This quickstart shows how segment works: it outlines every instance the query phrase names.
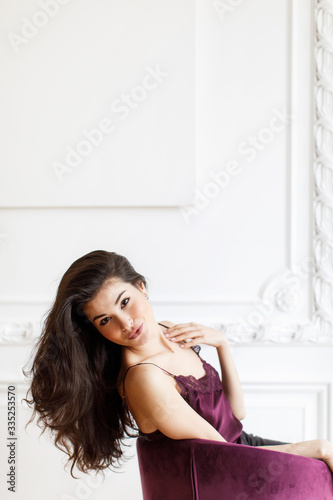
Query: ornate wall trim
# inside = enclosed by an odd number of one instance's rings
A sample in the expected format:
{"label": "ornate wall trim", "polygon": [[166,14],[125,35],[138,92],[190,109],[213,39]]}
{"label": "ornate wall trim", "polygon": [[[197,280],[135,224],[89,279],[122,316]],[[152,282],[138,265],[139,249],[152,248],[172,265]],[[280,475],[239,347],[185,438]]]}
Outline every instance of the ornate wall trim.
{"label": "ornate wall trim", "polygon": [[[333,0],[314,0],[314,111],[313,178],[313,268],[309,273],[312,277],[312,316],[311,321],[300,323],[293,322],[284,324],[270,323],[259,323],[252,326],[248,324],[232,323],[224,324],[220,323],[213,325],[225,331],[231,343],[236,344],[306,344],[333,345],[333,151],[332,147],[333,141]],[[292,311],[299,302],[298,288],[289,280],[288,286],[275,290],[274,298],[270,299],[272,304],[279,310],[286,313]]]}
{"label": "ornate wall trim", "polygon": [[36,338],[40,335],[40,322],[23,321],[25,322],[0,322],[0,345],[13,345],[32,344]]}
{"label": "ornate wall trim", "polygon": [[[297,427],[302,434],[299,438],[295,437],[294,440],[300,439],[305,440],[313,439],[320,436],[329,439],[329,426],[331,410],[329,402],[331,391],[331,383],[323,380],[315,383],[311,380],[305,380],[301,382],[283,382],[276,380],[264,383],[257,381],[246,381],[242,383],[244,391],[245,402],[248,414],[261,415],[263,410],[267,410],[266,415],[279,415],[280,411],[282,422],[284,417],[284,409],[288,407],[288,417],[291,415],[293,410],[302,411],[302,416],[299,420]],[[249,431],[255,433],[255,429]],[[248,422],[244,425],[248,426]]]}
{"label": "ornate wall trim", "polygon": [[313,307],[313,323],[320,332],[321,337],[329,339],[333,342],[333,151],[332,147],[333,135],[333,0],[315,0],[315,19],[316,23],[315,38],[315,83],[314,87],[315,97],[314,146],[314,179],[313,208],[314,222],[313,249],[315,261],[315,273],[313,283],[314,302]]}
{"label": "ornate wall trim", "polygon": [[258,344],[263,345],[285,344],[310,345],[318,344],[319,345],[329,345],[333,346],[333,341],[331,336],[324,335],[312,322],[303,324],[295,323],[289,323],[285,325],[276,323],[260,324],[250,329],[246,329],[238,323],[220,324],[215,324],[214,327],[220,329],[226,333],[231,344],[240,345]]}

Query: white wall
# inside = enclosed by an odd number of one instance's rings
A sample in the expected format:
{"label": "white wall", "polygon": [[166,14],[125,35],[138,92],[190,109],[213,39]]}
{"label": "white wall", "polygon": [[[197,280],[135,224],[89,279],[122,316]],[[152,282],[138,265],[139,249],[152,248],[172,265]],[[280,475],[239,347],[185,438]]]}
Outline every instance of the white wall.
{"label": "white wall", "polygon": [[[1,135],[4,140],[0,208],[0,458],[1,470],[7,470],[7,386],[15,384],[17,400],[16,499],[111,499],[140,500],[141,492],[136,456],[124,466],[122,474],[109,474],[103,484],[94,484],[86,475],[75,481],[64,470],[64,455],[33,425],[24,430],[30,411],[19,403],[27,388],[21,371],[40,328],[41,319],[52,301],[61,276],[76,258],[94,249],[106,249],[126,255],[137,270],[148,278],[149,293],[158,321],[209,323],[227,332],[244,389],[248,410],[243,429],[275,440],[294,441],[324,437],[333,440],[332,417],[333,351],[332,256],[331,193],[328,182],[331,164],[329,109],[332,82],[327,51],[333,42],[330,28],[332,17],[321,2],[276,0],[169,2],[141,0],[121,2],[99,0],[95,2],[16,0],[0,4],[3,65]],[[103,141],[64,173],[61,182],[54,173],[53,164],[65,158],[66,147],[77,148],[85,130],[97,129],[103,119],[114,120],[115,134],[103,136]],[[167,75],[154,90],[139,93],[148,69],[160,66]],[[134,100],[125,121],[109,106],[127,92]],[[216,352],[204,345],[202,355],[218,368]],[[2,498],[12,498],[3,478],[0,487]],[[29,32],[29,21],[45,25]],[[320,43],[314,48],[315,32]],[[314,78],[319,79],[314,95]]]}

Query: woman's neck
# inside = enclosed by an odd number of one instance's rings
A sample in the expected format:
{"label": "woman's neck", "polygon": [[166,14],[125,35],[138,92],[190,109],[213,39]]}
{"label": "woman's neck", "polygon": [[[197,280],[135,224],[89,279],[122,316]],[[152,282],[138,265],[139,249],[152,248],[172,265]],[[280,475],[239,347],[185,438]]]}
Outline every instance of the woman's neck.
{"label": "woman's neck", "polygon": [[124,346],[122,350],[122,362],[126,366],[143,361],[152,357],[166,352],[175,353],[178,347],[178,345],[165,338],[163,331],[166,328],[156,323],[149,328],[149,337],[145,344],[136,346]]}

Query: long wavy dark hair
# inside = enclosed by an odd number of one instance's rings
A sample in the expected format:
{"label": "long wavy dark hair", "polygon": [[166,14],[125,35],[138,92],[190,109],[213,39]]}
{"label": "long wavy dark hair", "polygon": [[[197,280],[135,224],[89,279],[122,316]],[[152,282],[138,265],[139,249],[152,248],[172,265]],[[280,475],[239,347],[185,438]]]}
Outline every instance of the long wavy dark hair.
{"label": "long wavy dark hair", "polygon": [[105,338],[84,315],[83,310],[84,305],[95,297],[107,280],[116,277],[137,287],[142,282],[147,287],[146,278],[136,272],[128,260],[117,253],[98,250],[84,255],[72,264],[61,279],[54,304],[48,312],[39,338],[35,347],[33,362],[30,370],[23,371],[25,375],[31,377],[31,383],[25,401],[34,410],[29,423],[38,415],[37,424],[44,430],[49,429],[54,436],[54,444],[69,456],[67,464],[72,462],[70,470],[72,477],[74,465],[82,472],[93,470],[100,471],[111,466],[119,467],[119,459],[125,459],[122,448],[125,436],[136,437],[138,432],[134,433],[129,430],[138,431],[117,390],[117,382],[121,361],[121,346]]}

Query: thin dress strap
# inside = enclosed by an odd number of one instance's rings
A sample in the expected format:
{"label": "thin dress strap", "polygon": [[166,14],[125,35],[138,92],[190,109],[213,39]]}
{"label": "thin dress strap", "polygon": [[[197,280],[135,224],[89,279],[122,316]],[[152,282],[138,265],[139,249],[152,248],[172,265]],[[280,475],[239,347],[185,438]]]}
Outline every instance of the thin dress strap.
{"label": "thin dress strap", "polygon": [[160,325],[166,328],[170,328],[169,327],[160,323],[157,323]]}

